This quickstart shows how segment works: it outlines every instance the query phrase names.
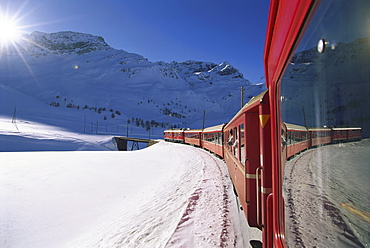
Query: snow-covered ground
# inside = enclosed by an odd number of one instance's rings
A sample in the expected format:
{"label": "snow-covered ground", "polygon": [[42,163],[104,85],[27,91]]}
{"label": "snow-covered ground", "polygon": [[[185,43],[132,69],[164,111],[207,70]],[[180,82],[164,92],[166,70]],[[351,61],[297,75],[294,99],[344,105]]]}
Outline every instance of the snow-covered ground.
{"label": "snow-covered ground", "polygon": [[370,139],[354,142],[329,145],[309,150],[297,156],[286,164],[285,173],[286,224],[287,230],[286,235],[289,247],[370,247],[370,224],[369,220],[370,206],[370,194],[368,190],[370,186],[370,169],[369,165],[370,155]]}
{"label": "snow-covered ground", "polygon": [[14,124],[9,117],[0,117],[0,151],[8,152],[19,151],[63,151],[86,150],[117,150],[114,142],[112,136],[104,135],[91,135],[71,132],[59,127],[58,127],[36,122],[24,120],[17,120]]}
{"label": "snow-covered ground", "polygon": [[0,247],[166,247],[247,247],[249,239],[260,239],[260,231],[255,229],[247,230],[246,221],[242,212],[238,210],[235,198],[224,162],[202,150],[187,146],[161,142],[149,148],[131,152],[118,152],[112,135],[125,136],[127,129],[130,136],[163,138],[163,128],[153,128],[148,132],[132,123],[127,127],[126,119],[112,118],[106,124],[101,120],[94,119],[98,114],[93,111],[51,107],[31,94],[24,94],[6,84],[0,84]]}
{"label": "snow-covered ground", "polygon": [[260,234],[258,230],[251,229],[247,231],[245,219],[238,209],[224,162],[205,151],[193,147],[160,141],[158,144],[142,150],[125,152],[111,151],[2,152],[0,158],[0,247],[248,247],[248,239],[258,239]]}

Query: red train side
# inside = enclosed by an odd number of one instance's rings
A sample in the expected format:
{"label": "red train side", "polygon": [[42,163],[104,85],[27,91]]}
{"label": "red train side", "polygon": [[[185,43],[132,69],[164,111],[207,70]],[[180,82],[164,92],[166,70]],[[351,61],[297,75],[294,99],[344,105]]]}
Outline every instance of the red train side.
{"label": "red train side", "polygon": [[182,129],[168,129],[164,131],[164,137],[165,141],[168,141],[180,143],[184,143],[185,138],[184,137],[184,130]]}
{"label": "red train side", "polygon": [[189,129],[184,131],[184,141],[186,144],[190,144],[199,147],[201,147],[202,142],[201,141],[202,133],[202,129]]}
{"label": "red train side", "polygon": [[331,129],[327,128],[308,128],[309,135],[310,139],[310,145],[308,146],[313,147],[320,146],[331,143]]}
{"label": "red train side", "polygon": [[359,128],[332,128],[332,133],[331,135],[332,143],[336,143],[354,141],[361,140],[361,128],[357,127]]}
{"label": "red train side", "polygon": [[[273,176],[271,164],[272,158],[270,133],[271,127],[269,111],[267,103],[269,99],[268,91],[267,90],[254,98],[240,110],[228,124],[223,124],[203,129],[186,130],[178,129],[164,131],[165,140],[173,142],[179,142],[200,147],[224,158],[239,201],[247,219],[249,226],[258,228],[262,230],[262,236],[264,247],[270,247],[264,244],[271,244],[272,239],[273,229],[271,224],[273,220],[273,212],[271,207],[272,201],[272,190]],[[319,146],[325,145],[333,143],[361,140],[361,128],[308,128],[294,124],[284,123],[282,125],[284,130],[281,134],[284,160],[289,158],[305,150]]]}
{"label": "red train side", "polygon": [[348,140],[346,141],[360,141],[362,138],[362,128],[358,127],[356,128],[350,128],[347,130],[348,134]]}
{"label": "red train side", "polygon": [[234,186],[239,198],[239,201],[247,218],[249,225],[253,227],[257,227],[263,230],[267,227],[267,223],[270,221],[267,207],[268,203],[268,196],[271,192],[271,169],[267,166],[271,162],[270,139],[270,124],[268,108],[268,92],[266,91],[255,97],[239,111],[236,115],[224,128],[224,157]]}
{"label": "red train side", "polygon": [[286,129],[286,133],[287,153],[286,157],[289,158],[305,150],[309,149],[310,145],[309,133],[306,127],[290,124],[285,123]]}
{"label": "red train side", "polygon": [[201,144],[202,142],[202,148],[203,148],[221,157],[225,156],[224,155],[223,144],[223,130],[224,124],[206,128],[202,131],[202,139]]}
{"label": "red train side", "polygon": [[[224,158],[232,181],[242,207],[250,226],[259,228],[262,232],[262,247],[286,247],[286,229],[289,234],[291,230],[285,226],[285,217],[286,203],[283,196],[283,187],[285,176],[286,160],[291,157],[305,150],[335,143],[362,140],[362,129],[358,127],[342,127],[326,128],[317,126],[313,128],[290,124],[285,118],[290,115],[295,115],[302,110],[303,114],[302,122],[314,126],[318,123],[336,123],[340,125],[346,123],[355,123],[355,104],[350,108],[350,112],[345,113],[345,107],[336,104],[350,95],[338,95],[342,89],[332,87],[338,80],[330,81],[327,77],[323,77],[317,84],[313,95],[319,95],[321,87],[326,84],[328,88],[327,95],[333,95],[333,89],[336,94],[330,110],[325,97],[314,99],[321,101],[321,105],[315,105],[311,97],[305,97],[301,94],[296,94],[294,86],[305,87],[309,85],[315,86],[313,79],[319,75],[315,69],[315,74],[303,79],[295,79],[296,73],[284,78],[285,73],[290,65],[295,65],[292,61],[294,53],[317,9],[322,6],[322,11],[331,11],[340,13],[341,8],[324,8],[329,4],[337,4],[337,1],[330,2],[310,0],[295,1],[283,0],[271,0],[266,39],[264,57],[266,84],[268,90],[255,97],[247,104],[225,125],[205,129],[201,131],[189,130],[185,132],[184,143],[198,145]],[[313,43],[318,48],[306,50],[313,54],[309,61],[304,56],[301,62],[302,69],[315,61],[319,66],[324,60],[313,61],[323,55],[323,50],[328,43],[323,35]],[[286,97],[286,92],[299,96],[298,111],[291,111],[288,107],[284,109],[292,98]],[[175,137],[169,138],[172,133],[165,130],[165,140],[176,141]],[[282,81],[288,82],[292,78],[292,87],[282,88]],[[312,110],[313,115],[308,111],[313,105],[317,108],[328,107],[323,111]],[[331,52],[340,51],[334,41],[331,47]],[[332,71],[325,71],[325,67],[318,66],[317,69],[323,74]],[[348,85],[356,78],[351,78],[342,85]],[[353,4],[348,1],[338,0],[342,4]],[[315,24],[322,25],[321,19],[317,18]],[[189,136],[199,133],[199,139]],[[308,102],[305,108],[299,104]],[[321,27],[313,30],[322,32]],[[326,74],[335,78],[336,74]],[[365,85],[361,80],[357,85]],[[347,75],[357,75],[355,72]],[[341,120],[346,117],[347,122]],[[311,96],[305,91],[305,95]],[[189,133],[188,139],[185,133]],[[222,132],[222,138],[218,137]],[[284,104],[283,98],[287,100]],[[305,69],[299,72],[304,73]],[[296,68],[292,72],[297,72]]]}

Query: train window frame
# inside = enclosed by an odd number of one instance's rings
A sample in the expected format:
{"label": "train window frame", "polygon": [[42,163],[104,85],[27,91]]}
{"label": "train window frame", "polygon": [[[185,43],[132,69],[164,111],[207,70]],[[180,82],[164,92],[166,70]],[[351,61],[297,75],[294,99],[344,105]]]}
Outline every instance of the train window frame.
{"label": "train window frame", "polygon": [[[277,113],[278,118],[277,119],[277,127],[281,127],[281,124],[284,119],[282,115],[282,106],[281,101],[282,97],[281,93],[283,81],[283,77],[288,67],[288,62],[280,75],[280,77],[277,83],[276,95]],[[314,139],[327,138],[331,137],[330,131],[324,130],[312,130],[308,132],[311,134],[311,138]],[[296,50],[299,45],[300,45],[301,39],[306,32],[301,32],[295,44],[289,57],[289,61],[297,51]],[[281,162],[281,164],[279,167],[279,179],[282,182],[278,184],[282,186],[284,182],[282,178],[284,177],[285,162]],[[354,131],[355,130],[346,132],[338,131],[337,130],[336,135],[344,135],[356,132],[357,134],[358,130]],[[280,223],[285,223],[285,216],[279,214],[279,218],[284,218],[284,219],[280,219]],[[287,141],[288,143],[296,141],[293,134],[292,140]],[[306,22],[304,26],[308,26],[310,23]],[[279,151],[280,156],[284,156]],[[279,207],[284,206],[284,205],[279,204]],[[282,229],[285,233],[285,228]]]}
{"label": "train window frame", "polygon": [[240,131],[239,136],[239,140],[238,144],[240,153],[239,160],[244,167],[245,165],[246,154],[245,139],[245,127],[244,123],[241,123],[238,128]]}
{"label": "train window frame", "polygon": [[239,149],[237,149],[237,143],[239,136],[238,131],[238,127],[234,127],[233,129],[234,135],[233,133],[234,137],[234,138],[232,146],[233,153],[234,157],[237,157],[235,158],[239,159],[238,153]]}

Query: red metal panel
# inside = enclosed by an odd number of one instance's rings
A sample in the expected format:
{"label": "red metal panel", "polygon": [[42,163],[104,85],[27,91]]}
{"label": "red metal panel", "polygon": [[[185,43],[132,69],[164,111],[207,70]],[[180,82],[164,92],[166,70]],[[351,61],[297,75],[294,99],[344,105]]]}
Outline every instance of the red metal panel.
{"label": "red metal panel", "polygon": [[[229,169],[230,174],[236,189],[245,214],[250,226],[257,227],[263,229],[263,224],[267,222],[266,208],[267,198],[271,191],[271,147],[269,142],[270,136],[269,104],[267,91],[262,93],[253,99],[228,123],[224,129],[225,159]],[[228,142],[229,137],[233,137],[232,142]],[[262,156],[265,161],[262,165]],[[236,138],[240,141],[235,143]],[[262,131],[265,135],[260,135]],[[242,140],[240,135],[244,135]],[[264,138],[264,142],[259,141]],[[229,133],[232,129],[233,133]]]}
{"label": "red metal panel", "polygon": [[348,133],[348,141],[352,141],[361,140],[362,136],[361,129],[359,128],[357,128],[353,130],[349,130]]}
{"label": "red metal panel", "polygon": [[224,124],[216,126],[207,128],[202,132],[201,143],[201,147],[206,149],[222,157],[224,156],[223,151],[223,142],[222,133],[224,125]]}
{"label": "red metal panel", "polygon": [[332,141],[333,143],[338,142],[344,142],[348,140],[348,130],[343,130],[339,131],[332,131]]}
{"label": "red metal panel", "polygon": [[184,133],[181,129],[181,131],[177,130],[173,132],[173,139],[175,142],[184,143]]}
{"label": "red metal panel", "polygon": [[165,131],[164,134],[164,139],[169,141],[173,141],[174,136],[173,138],[173,132],[167,131]]}
{"label": "red metal panel", "polygon": [[[240,125],[243,124],[245,128],[245,114],[246,108],[243,108],[225,127],[223,131],[223,135],[225,139],[224,144],[224,157],[230,174],[230,178],[231,178],[239,198],[239,201],[243,208],[243,210],[248,220],[248,213],[247,209],[248,209],[246,189],[246,176],[245,167],[236,156],[237,152],[241,147],[239,143],[235,148],[235,140],[236,136],[235,134],[235,130],[238,130]],[[245,136],[244,143],[248,143]],[[230,134],[230,130],[234,131]],[[232,137],[232,139],[229,138]]]}
{"label": "red metal panel", "polygon": [[220,156],[221,157],[223,157],[223,152],[222,145],[220,145],[210,142],[203,140],[202,143],[202,147],[207,150],[212,152]]}
{"label": "red metal panel", "polygon": [[259,120],[259,116],[258,105],[254,108],[247,110],[245,115],[246,119],[245,131],[246,131],[245,135],[246,159],[247,159],[245,168],[246,174],[246,194],[247,206],[246,213],[249,225],[253,227],[260,227],[257,220],[257,174],[257,170],[260,166],[260,151]]}
{"label": "red metal panel", "polygon": [[[259,204],[257,207],[258,218],[259,224],[262,228],[262,242],[267,245],[269,242],[269,236],[266,227],[269,225],[268,220],[268,198],[272,191],[272,177],[271,154],[271,123],[270,116],[269,99],[269,95],[265,94],[259,106],[259,116],[260,124],[259,122],[260,138],[260,167],[261,175],[260,184],[257,184],[258,188],[258,196],[257,203]],[[259,173],[257,173],[257,180],[259,177]]]}
{"label": "red metal panel", "polygon": [[271,2],[270,9],[264,55],[265,69],[266,82],[268,89],[272,84],[276,84],[286,65],[289,57],[292,53],[292,51],[296,42],[302,26],[306,20],[307,16],[306,15],[310,9],[314,0],[302,0],[298,1],[284,0],[272,0]]}
{"label": "red metal panel", "polygon": [[201,147],[201,131],[185,131],[184,134],[185,137],[184,138],[185,143],[190,144]]}
{"label": "red metal panel", "polygon": [[309,145],[309,141],[307,140],[302,142],[301,142],[293,144],[294,145],[289,145],[287,148],[287,158],[289,158],[296,154],[300,153],[300,152],[305,150],[308,149]]}
{"label": "red metal panel", "polygon": [[191,144],[196,146],[200,146],[200,139],[193,138],[189,138],[185,136],[184,140],[186,144]]}
{"label": "red metal panel", "polygon": [[280,95],[280,91],[278,81],[281,76],[290,56],[292,56],[294,48],[298,41],[301,32],[308,19],[308,14],[313,6],[314,0],[303,0],[299,1],[283,0],[271,0],[265,48],[264,59],[266,83],[269,90],[270,104],[271,137],[272,173],[272,193],[268,198],[268,223],[264,235],[267,236],[263,244],[264,247],[285,247],[284,226],[284,203],[282,195],[283,167],[282,161],[286,159],[282,157],[282,143],[281,136],[282,124],[280,118],[280,107],[279,103]]}
{"label": "red metal panel", "polygon": [[224,158],[226,162],[230,176],[232,180],[235,189],[238,195],[239,199],[244,211],[248,207],[246,206],[245,191],[245,172],[244,167],[240,165],[233,155],[230,150],[226,149],[224,151]]}

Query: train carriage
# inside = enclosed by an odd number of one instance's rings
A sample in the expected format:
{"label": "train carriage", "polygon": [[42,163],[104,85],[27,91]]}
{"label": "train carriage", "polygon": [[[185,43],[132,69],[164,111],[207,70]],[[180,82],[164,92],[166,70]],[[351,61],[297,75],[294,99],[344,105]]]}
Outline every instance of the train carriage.
{"label": "train carriage", "polygon": [[348,131],[348,141],[360,141],[362,138],[362,128],[358,127],[353,127],[355,128],[350,128]]}
{"label": "train carriage", "polygon": [[164,131],[164,137],[165,141],[169,141],[179,143],[184,143],[184,130],[182,129],[168,129]]}
{"label": "train carriage", "polygon": [[223,135],[222,131],[223,131],[224,124],[206,128],[202,131],[202,148],[203,148],[210,151],[219,156],[222,157],[224,156],[223,145]]}
{"label": "train carriage", "polygon": [[253,227],[264,228],[267,222],[266,207],[267,197],[271,192],[271,170],[264,164],[269,164],[271,155],[269,138],[270,136],[270,127],[268,103],[268,93],[266,91],[251,99],[235,116],[224,128],[224,157],[240,203],[247,218],[249,225]]}
{"label": "train carriage", "polygon": [[286,136],[287,150],[287,158],[289,158],[303,151],[308,149],[310,144],[309,135],[309,133],[306,127],[292,124],[285,123],[286,129]]}
{"label": "train carriage", "polygon": [[165,141],[169,141],[172,142],[173,140],[173,132],[170,130],[165,130],[164,133],[164,139]]}
{"label": "train carriage", "polygon": [[332,128],[332,134],[331,132],[332,138],[332,143],[347,142],[348,138],[348,128]]}
{"label": "train carriage", "polygon": [[202,134],[202,129],[189,129],[184,131],[184,142],[187,144],[193,145],[199,147],[201,147],[202,139],[201,140]]}
{"label": "train carriage", "polygon": [[361,140],[361,128],[351,127],[345,127],[347,128],[341,127],[335,127],[337,128],[332,128],[332,143],[336,143],[347,142],[352,141]]}
{"label": "train carriage", "polygon": [[315,147],[325,145],[331,143],[331,129],[329,128],[308,128],[309,135],[310,139],[309,138],[310,142],[309,146],[311,147]]}

